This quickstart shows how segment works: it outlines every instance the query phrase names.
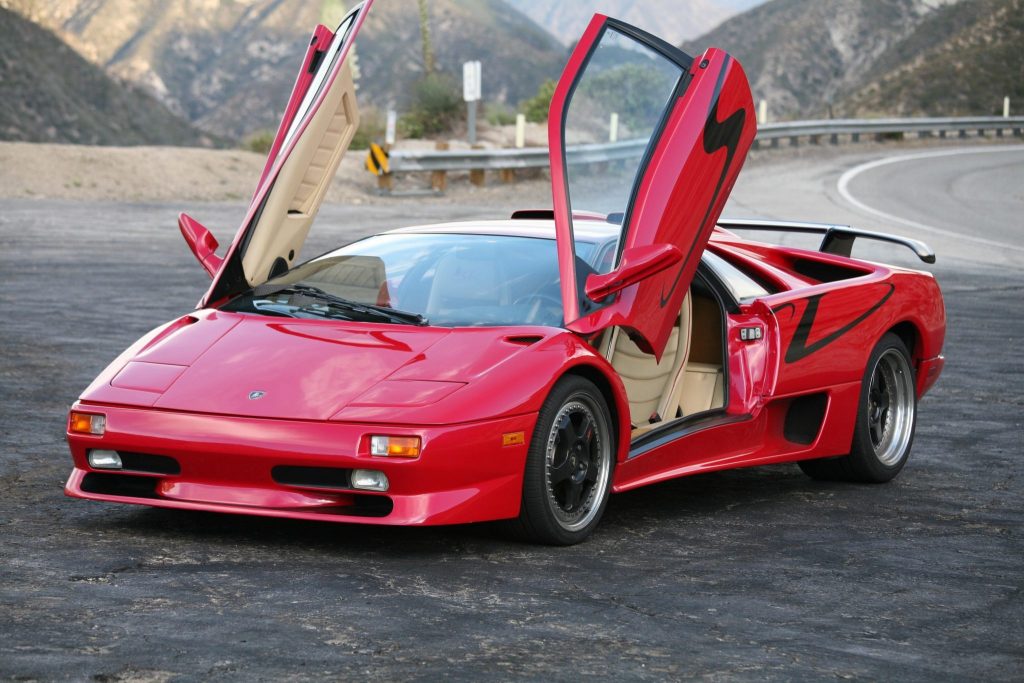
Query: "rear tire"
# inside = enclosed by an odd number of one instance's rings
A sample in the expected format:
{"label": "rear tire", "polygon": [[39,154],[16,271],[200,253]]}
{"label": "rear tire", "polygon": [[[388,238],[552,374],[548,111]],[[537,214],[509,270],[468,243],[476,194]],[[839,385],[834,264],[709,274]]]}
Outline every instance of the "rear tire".
{"label": "rear tire", "polygon": [[909,353],[901,339],[893,333],[887,333],[873,350],[864,373],[853,439],[850,454],[841,457],[803,461],[798,463],[803,472],[814,479],[880,483],[890,481],[901,471],[909,456],[915,431],[917,408],[915,375]]}
{"label": "rear tire", "polygon": [[528,453],[525,469],[520,513],[518,518],[507,523],[508,530],[518,537],[535,542],[553,545],[572,545],[585,540],[598,525],[608,502],[616,447],[610,412],[601,393],[593,383],[583,378],[569,375],[555,385],[540,411]]}

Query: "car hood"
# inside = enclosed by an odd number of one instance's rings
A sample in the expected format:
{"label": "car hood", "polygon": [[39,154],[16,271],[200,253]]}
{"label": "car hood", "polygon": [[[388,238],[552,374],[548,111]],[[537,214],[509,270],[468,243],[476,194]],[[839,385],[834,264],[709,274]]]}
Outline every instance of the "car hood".
{"label": "car hood", "polygon": [[436,403],[484,375],[523,349],[521,344],[507,342],[508,331],[492,328],[467,330],[267,317],[204,310],[174,321],[143,338],[103,372],[81,397],[83,401],[157,408],[167,410],[279,419],[330,420],[343,410],[377,414]]}

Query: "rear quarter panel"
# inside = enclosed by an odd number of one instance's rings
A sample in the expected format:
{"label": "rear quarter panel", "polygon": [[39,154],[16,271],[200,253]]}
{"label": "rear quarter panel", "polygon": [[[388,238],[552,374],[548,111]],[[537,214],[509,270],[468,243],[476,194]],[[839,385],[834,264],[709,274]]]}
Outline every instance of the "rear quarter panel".
{"label": "rear quarter panel", "polygon": [[941,294],[931,274],[876,265],[869,275],[780,293],[763,299],[777,318],[780,346],[778,379],[774,393],[778,396],[802,393],[826,387],[861,381],[871,351],[886,332],[897,328],[904,334],[911,329],[913,340],[910,350],[915,365],[940,354],[944,340],[945,316]]}

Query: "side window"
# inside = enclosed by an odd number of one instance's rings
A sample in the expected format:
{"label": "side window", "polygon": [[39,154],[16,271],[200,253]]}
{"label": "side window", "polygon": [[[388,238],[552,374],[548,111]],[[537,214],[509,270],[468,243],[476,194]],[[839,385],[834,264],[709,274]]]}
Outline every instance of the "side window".
{"label": "side window", "polygon": [[739,302],[743,302],[770,294],[768,289],[738,268],[724,259],[710,251],[705,251],[702,259],[714,272],[730,291],[734,298]]}

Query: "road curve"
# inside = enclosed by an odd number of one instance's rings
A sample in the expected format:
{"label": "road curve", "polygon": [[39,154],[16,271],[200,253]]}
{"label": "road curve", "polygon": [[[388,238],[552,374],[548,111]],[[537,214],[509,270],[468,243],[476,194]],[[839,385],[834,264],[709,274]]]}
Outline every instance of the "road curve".
{"label": "road curve", "polygon": [[[1024,263],[1024,144],[938,148],[917,151],[874,149],[861,152],[852,147],[840,152],[814,149],[776,160],[757,157],[741,177],[726,214],[737,216],[761,216],[778,219],[830,221],[914,237],[930,244],[938,254],[939,263],[967,261],[990,266],[1018,266]],[[887,261],[892,258],[892,247],[881,249],[866,244],[854,254]],[[909,265],[915,261],[896,256],[900,264]]]}
{"label": "road curve", "polygon": [[861,164],[846,171],[838,180],[837,190],[842,198],[857,209],[888,222],[945,238],[969,242],[1001,251],[1017,252],[1018,258],[1024,257],[1024,145],[985,148],[932,150],[892,156]]}

